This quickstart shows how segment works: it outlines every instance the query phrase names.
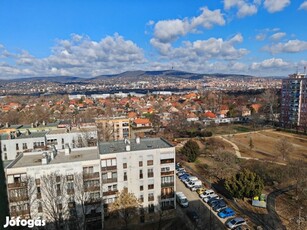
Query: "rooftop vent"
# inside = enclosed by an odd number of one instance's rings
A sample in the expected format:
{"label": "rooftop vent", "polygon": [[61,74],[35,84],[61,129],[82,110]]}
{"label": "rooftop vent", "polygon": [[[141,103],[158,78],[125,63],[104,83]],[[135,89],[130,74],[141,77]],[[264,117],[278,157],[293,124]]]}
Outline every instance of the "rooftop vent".
{"label": "rooftop vent", "polygon": [[70,155],[71,151],[71,149],[68,144],[65,144],[65,155]]}
{"label": "rooftop vent", "polygon": [[42,165],[45,165],[49,163],[49,156],[47,152],[43,152],[42,155]]}
{"label": "rooftop vent", "polygon": [[126,151],[130,151],[131,149],[130,145],[126,145]]}

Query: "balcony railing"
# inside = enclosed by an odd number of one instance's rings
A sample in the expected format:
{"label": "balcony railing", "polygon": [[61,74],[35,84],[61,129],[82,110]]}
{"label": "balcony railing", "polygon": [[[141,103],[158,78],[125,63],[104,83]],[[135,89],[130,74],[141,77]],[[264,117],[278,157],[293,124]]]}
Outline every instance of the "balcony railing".
{"label": "balcony railing", "polygon": [[96,172],[92,173],[83,173],[83,179],[88,179],[99,178],[99,172]]}
{"label": "balcony railing", "polygon": [[161,172],[161,176],[174,175],[174,171],[164,171],[166,172]]}
{"label": "balcony railing", "polygon": [[107,191],[103,192],[103,196],[114,195],[119,191],[117,190],[113,190],[111,191]]}
{"label": "balcony railing", "polygon": [[96,191],[100,191],[100,186],[98,185],[94,185],[96,186],[92,186],[86,187],[84,188],[85,192]]}
{"label": "balcony railing", "polygon": [[161,187],[173,187],[174,186],[174,182],[169,182],[165,183],[161,183]]}
{"label": "balcony railing", "polygon": [[106,167],[101,167],[101,169],[102,171],[106,171],[117,170],[117,166],[108,166]]}
{"label": "balcony railing", "polygon": [[11,197],[9,199],[10,202],[14,202],[27,201],[29,200],[29,197],[26,195],[23,196]]}
{"label": "balcony railing", "polygon": [[8,188],[15,188],[26,187],[26,182],[14,182],[16,183],[12,183],[8,184]]}
{"label": "balcony railing", "polygon": [[112,178],[102,179],[102,183],[116,183],[117,181],[117,176],[116,178]]}
{"label": "balcony railing", "polygon": [[161,199],[167,199],[174,198],[174,193],[170,193],[166,194],[161,194]]}
{"label": "balcony railing", "polygon": [[25,209],[27,210],[21,210],[17,211],[15,210],[10,212],[12,218],[14,215],[14,217],[21,216],[30,215],[30,209]]}

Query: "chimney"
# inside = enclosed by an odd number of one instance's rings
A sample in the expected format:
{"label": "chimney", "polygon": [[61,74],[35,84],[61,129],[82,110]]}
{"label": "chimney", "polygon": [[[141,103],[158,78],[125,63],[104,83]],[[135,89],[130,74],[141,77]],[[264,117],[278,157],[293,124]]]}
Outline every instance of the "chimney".
{"label": "chimney", "polygon": [[130,151],[131,149],[130,145],[126,145],[126,151]]}
{"label": "chimney", "polygon": [[48,160],[49,157],[47,152],[43,152],[42,155],[42,165],[45,165],[49,163],[49,158]]}
{"label": "chimney", "polygon": [[29,129],[26,129],[26,136],[29,136],[31,133]]}
{"label": "chimney", "polygon": [[140,144],[140,137],[136,137],[136,143],[139,144]]}
{"label": "chimney", "polygon": [[71,151],[71,149],[67,143],[65,146],[65,153],[66,157],[68,155],[70,155]]}

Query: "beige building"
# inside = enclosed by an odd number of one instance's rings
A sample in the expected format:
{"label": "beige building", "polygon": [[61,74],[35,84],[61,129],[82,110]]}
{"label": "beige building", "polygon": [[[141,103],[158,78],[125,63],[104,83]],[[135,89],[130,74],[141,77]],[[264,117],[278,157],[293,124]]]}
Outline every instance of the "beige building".
{"label": "beige building", "polygon": [[97,126],[99,138],[99,140],[104,141],[124,140],[126,138],[130,138],[130,126],[129,119],[126,117],[107,117],[105,118],[97,118],[95,121]]}

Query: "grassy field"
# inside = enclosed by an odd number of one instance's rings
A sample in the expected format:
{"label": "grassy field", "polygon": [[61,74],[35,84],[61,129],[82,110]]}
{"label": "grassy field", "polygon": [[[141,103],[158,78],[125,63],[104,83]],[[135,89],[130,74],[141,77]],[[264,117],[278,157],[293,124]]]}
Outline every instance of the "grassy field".
{"label": "grassy field", "polygon": [[[293,150],[289,156],[290,159],[302,160],[307,162],[307,137],[294,134],[272,131],[274,130],[264,130],[266,131],[261,131],[253,133],[230,135],[227,139],[234,143],[238,146],[242,156],[255,158],[273,161],[283,162],[282,155],[281,157],[276,148],[276,143],[282,138],[286,138],[294,146]],[[251,150],[249,144],[251,138],[254,146]]]}

